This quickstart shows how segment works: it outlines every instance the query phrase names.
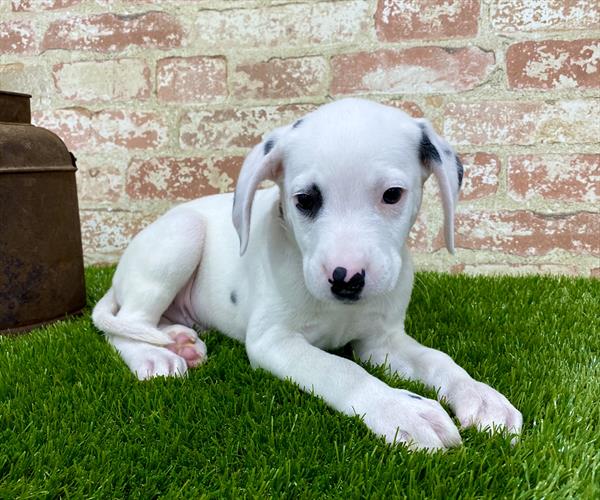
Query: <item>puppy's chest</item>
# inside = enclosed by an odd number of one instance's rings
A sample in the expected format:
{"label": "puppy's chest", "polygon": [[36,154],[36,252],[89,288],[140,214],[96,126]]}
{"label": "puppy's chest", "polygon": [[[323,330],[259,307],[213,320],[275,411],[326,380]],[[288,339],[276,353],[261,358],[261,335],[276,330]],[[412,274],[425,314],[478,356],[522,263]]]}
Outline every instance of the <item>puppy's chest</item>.
{"label": "puppy's chest", "polygon": [[300,330],[308,341],[313,345],[322,349],[329,350],[340,348],[352,341],[381,332],[385,321],[381,314],[371,313],[357,313],[341,311],[336,313],[326,312],[314,315],[312,318],[307,318],[300,326]]}

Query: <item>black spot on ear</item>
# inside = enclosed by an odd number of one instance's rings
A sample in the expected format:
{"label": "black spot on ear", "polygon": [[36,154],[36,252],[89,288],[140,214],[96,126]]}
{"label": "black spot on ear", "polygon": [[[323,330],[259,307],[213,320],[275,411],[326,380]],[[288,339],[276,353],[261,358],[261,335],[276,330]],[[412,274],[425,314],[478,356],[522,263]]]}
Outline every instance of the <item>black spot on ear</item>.
{"label": "black spot on ear", "polygon": [[437,149],[431,142],[428,136],[424,132],[421,138],[419,149],[419,156],[420,160],[423,165],[429,165],[431,161],[434,161],[440,163],[441,159],[440,155]]}
{"label": "black spot on ear", "polygon": [[275,143],[273,139],[269,139],[264,145],[264,154],[265,156],[271,151],[274,146]]}
{"label": "black spot on ear", "polygon": [[456,156],[456,165],[458,178],[458,182],[459,188],[462,186],[462,182],[464,173],[464,168],[462,163],[458,156]]}
{"label": "black spot on ear", "polygon": [[294,129],[298,127],[303,121],[303,119],[301,119],[297,120],[293,125],[292,128],[294,128]]}

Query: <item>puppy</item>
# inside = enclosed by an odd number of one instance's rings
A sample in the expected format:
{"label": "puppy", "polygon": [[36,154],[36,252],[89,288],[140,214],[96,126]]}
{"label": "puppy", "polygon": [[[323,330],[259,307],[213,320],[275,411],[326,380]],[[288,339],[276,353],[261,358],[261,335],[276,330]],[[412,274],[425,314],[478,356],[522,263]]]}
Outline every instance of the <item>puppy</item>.
{"label": "puppy", "polygon": [[[464,168],[448,143],[436,134],[427,121],[414,119],[396,109],[365,100],[347,99],[325,105],[292,124],[273,131],[249,153],[241,170],[235,193],[206,197],[177,206],[138,234],[125,251],[115,273],[112,286],[94,309],[93,320],[139,379],[182,374],[205,360],[207,350],[193,328],[215,328],[245,344],[251,365],[266,369],[280,378],[289,378],[305,390],[322,397],[330,406],[347,415],[359,415],[370,429],[390,442],[403,443],[414,449],[444,449],[462,443],[456,425],[438,402],[386,385],[356,363],[328,352],[350,343],[358,359],[388,366],[389,370],[437,389],[440,398],[445,398],[462,425],[521,432],[522,416],[502,394],[475,380],[445,354],[419,344],[405,333],[404,321],[413,283],[413,265],[406,243],[421,204],[424,181],[433,173],[440,187],[447,249],[453,253],[454,212]],[[277,186],[262,190],[257,189],[262,181],[272,180]]]}

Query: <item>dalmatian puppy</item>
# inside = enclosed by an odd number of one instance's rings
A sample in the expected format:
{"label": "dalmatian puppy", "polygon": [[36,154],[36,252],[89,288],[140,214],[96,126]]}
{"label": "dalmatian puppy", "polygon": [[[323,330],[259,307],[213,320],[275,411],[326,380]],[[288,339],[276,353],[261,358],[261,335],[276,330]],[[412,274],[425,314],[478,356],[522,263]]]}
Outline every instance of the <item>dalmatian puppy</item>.
{"label": "dalmatian puppy", "polygon": [[[329,352],[350,343],[358,359],[388,366],[389,370],[437,389],[463,426],[521,432],[522,416],[501,393],[475,380],[446,354],[420,344],[405,333],[404,320],[413,284],[413,266],[406,241],[421,205],[423,185],[432,172],[440,187],[447,249],[453,253],[454,211],[464,169],[453,150],[425,120],[413,119],[398,109],[365,100],[347,99],[326,104],[292,124],[275,130],[250,151],[242,167],[235,192],[206,197],[176,206],[138,234],[126,249],[115,272],[111,288],[93,310],[93,320],[139,379],[181,375],[206,360],[206,348],[193,329],[214,328],[244,343],[251,365],[265,369],[281,379],[288,378],[305,390],[323,398],[333,408],[347,415],[359,415],[371,430],[389,442],[402,443],[413,449],[440,450],[462,443],[456,424],[437,401],[389,386],[352,361]],[[257,189],[265,179],[276,183],[271,189]]]}

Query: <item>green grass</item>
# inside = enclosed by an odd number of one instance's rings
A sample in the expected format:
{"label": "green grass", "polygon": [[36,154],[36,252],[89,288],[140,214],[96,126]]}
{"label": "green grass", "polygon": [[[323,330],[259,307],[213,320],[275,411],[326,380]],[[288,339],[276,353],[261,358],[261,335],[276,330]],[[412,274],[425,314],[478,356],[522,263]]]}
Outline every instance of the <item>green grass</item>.
{"label": "green grass", "polygon": [[[515,278],[476,278],[419,273],[407,322],[407,331],[424,344],[446,351],[474,376],[502,391],[524,414],[524,434],[514,448],[505,437],[469,431],[463,432],[464,445],[443,454],[410,453],[401,447],[390,447],[370,433],[358,419],[338,415],[318,399],[262,371],[252,372],[241,345],[214,332],[205,335],[210,360],[184,379],[160,379],[138,383],[91,323],[89,314],[34,331],[28,335],[0,340],[0,498],[88,497],[93,498],[211,497],[344,498],[598,498],[600,494],[600,280],[539,277]],[[89,304],[93,304],[108,286],[113,269],[87,269]],[[393,385],[434,395],[415,384],[384,376],[379,368],[373,371]]]}

